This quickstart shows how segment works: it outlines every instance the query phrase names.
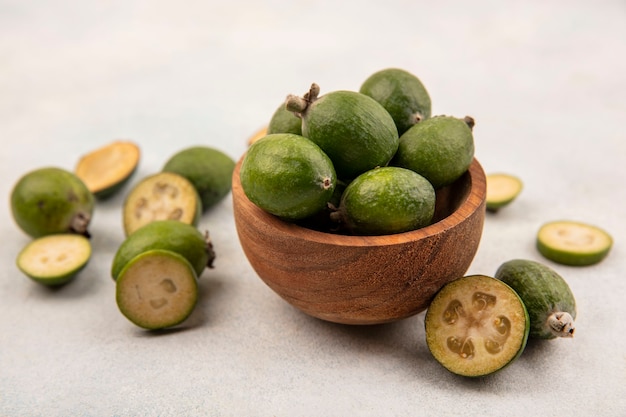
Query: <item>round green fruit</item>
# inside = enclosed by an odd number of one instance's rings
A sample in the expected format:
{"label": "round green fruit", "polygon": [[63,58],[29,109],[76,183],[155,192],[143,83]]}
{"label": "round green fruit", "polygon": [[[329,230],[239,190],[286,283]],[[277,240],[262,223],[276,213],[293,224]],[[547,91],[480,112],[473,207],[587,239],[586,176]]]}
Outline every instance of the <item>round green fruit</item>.
{"label": "round green fruit", "polygon": [[452,183],[468,170],[474,156],[474,143],[472,131],[473,119],[468,117],[463,119],[447,116],[436,116],[416,124],[405,132],[400,138],[399,147],[391,164],[413,170],[428,179],[433,185],[437,189]]}
{"label": "round green fruit", "polygon": [[88,227],[92,217],[95,203],[95,199],[93,195],[81,180],[71,172],[55,167],[37,169],[26,174],[18,180],[11,193],[11,208],[13,217],[18,226],[27,234],[35,238],[52,234],[63,233],[76,233],[89,237]]}
{"label": "round green fruit", "polygon": [[176,220],[159,220],[147,224],[138,229],[124,240],[118,249],[112,262],[111,277],[116,280],[124,266],[132,259],[138,255],[149,250],[158,249],[173,251],[185,257],[193,267],[198,277],[202,275],[205,268],[211,267],[215,257],[212,245],[207,233],[204,237],[196,227]]}
{"label": "round green fruit", "polygon": [[300,118],[292,112],[286,109],[284,101],[275,111],[272,116],[268,125],[266,134],[285,133],[291,133],[299,135],[302,135],[302,122]]}
{"label": "round green fruit", "polygon": [[376,167],[387,165],[398,148],[398,131],[392,118],[382,105],[370,97],[360,93],[351,91],[333,91],[318,98],[319,87],[315,83],[304,97],[288,96],[286,103],[286,108],[302,117],[302,134],[320,147],[333,162],[338,178],[349,181],[362,173]]}
{"label": "round green fruit", "polygon": [[400,136],[413,125],[431,117],[431,99],[426,89],[419,78],[405,70],[394,68],[389,68],[377,72],[368,77],[361,86],[359,92],[371,97],[382,105],[392,117],[398,130]]}
{"label": "round green fruit", "polygon": [[235,164],[234,160],[224,153],[214,148],[203,146],[195,146],[179,151],[168,160],[163,168],[163,172],[170,172],[178,174],[184,177],[193,184],[201,199],[203,211],[207,210],[223,199],[231,191],[232,175]]}
{"label": "round green fruit", "polygon": [[436,195],[432,185],[422,176],[412,171],[397,167],[382,167],[365,172],[352,181],[343,192],[338,210],[331,215],[345,228],[352,234],[363,235],[379,235],[400,233],[417,229],[429,225],[434,215]]}
{"label": "round green fruit", "polygon": [[286,133],[268,135],[251,145],[242,162],[240,173],[242,189],[250,201],[267,212],[288,220],[299,220],[312,215],[323,209],[331,198],[337,182],[336,174],[331,160],[318,146],[308,139],[298,135]]}

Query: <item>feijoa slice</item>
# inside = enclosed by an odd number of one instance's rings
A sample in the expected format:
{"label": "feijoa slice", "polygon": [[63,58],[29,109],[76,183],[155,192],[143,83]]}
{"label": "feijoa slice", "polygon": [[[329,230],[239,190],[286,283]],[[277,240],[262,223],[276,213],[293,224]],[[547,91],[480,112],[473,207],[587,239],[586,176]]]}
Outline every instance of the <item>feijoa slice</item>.
{"label": "feijoa slice", "polygon": [[115,281],[125,265],[136,256],[149,250],[158,249],[169,250],[178,253],[186,258],[194,268],[199,278],[206,267],[211,267],[215,256],[212,244],[207,233],[204,235],[194,226],[175,220],[156,220],[141,227],[125,239],[119,247],[113,259],[111,270],[111,276]]}
{"label": "feijoa slice", "polygon": [[128,181],[136,170],[140,159],[140,149],[138,145],[131,141],[117,140],[102,147],[88,153],[80,158],[75,168],[75,173],[85,184],[90,191],[99,199],[104,199],[113,195],[121,189]]}
{"label": "feijoa slice", "polygon": [[153,330],[166,328],[178,325],[188,318],[197,304],[198,294],[197,276],[192,266],[183,256],[171,251],[156,249],[141,253],[131,260],[122,270],[116,282],[116,302],[121,313],[129,320],[136,325],[143,328]]}
{"label": "feijoa slice", "polygon": [[572,337],[575,329],[574,322],[576,315],[576,305],[574,296],[566,281],[555,271],[548,266],[535,261],[523,259],[515,259],[503,263],[496,272],[495,277],[501,280],[515,290],[522,300],[528,311],[530,320],[530,338],[551,339],[558,337]]}
{"label": "feijoa slice", "polygon": [[400,136],[413,125],[431,116],[431,99],[426,89],[418,77],[405,70],[397,68],[387,68],[374,73],[367,78],[361,86],[359,92],[369,96],[376,100],[387,110],[394,120]]}
{"label": "feijoa slice", "polygon": [[179,151],[170,158],[163,167],[163,172],[172,172],[183,176],[193,184],[201,199],[203,211],[207,210],[222,200],[231,190],[232,175],[235,164],[234,160],[229,156],[220,150],[206,146],[193,146]]}
{"label": "feijoa slice", "polygon": [[537,234],[536,247],[543,256],[551,261],[570,266],[586,266],[595,264],[603,260],[609,253],[613,243],[612,236],[606,231],[596,226],[582,222],[567,220],[547,222],[541,226]]}
{"label": "feijoa slice", "polygon": [[196,226],[202,214],[202,204],[199,196],[193,184],[183,176],[170,172],[162,172],[146,177],[135,185],[126,198],[123,209],[123,222],[124,230],[127,236],[146,224],[156,220],[175,220]]}
{"label": "feijoa slice", "polygon": [[472,129],[474,122],[472,118],[468,117],[461,119],[450,116],[435,116],[414,125],[401,135],[398,150],[391,164],[413,170],[428,179],[436,190],[450,184],[466,172],[474,157],[474,143]]}
{"label": "feijoa slice", "polygon": [[265,211],[287,220],[297,220],[306,218],[322,210],[331,198],[337,182],[336,174],[331,160],[315,143],[299,135],[286,133],[268,135],[251,145],[242,162],[240,170],[240,177],[242,189],[250,201]]}
{"label": "feijoa slice", "polygon": [[494,212],[511,203],[521,193],[523,186],[522,181],[517,177],[513,175],[504,173],[494,173],[486,176],[487,187],[486,200],[486,207],[488,211]]}
{"label": "feijoa slice", "polygon": [[286,108],[302,117],[302,135],[318,145],[329,157],[334,165],[338,178],[347,181],[370,169],[388,164],[398,148],[398,132],[392,117],[380,103],[368,96],[357,92],[340,90],[331,92],[319,97],[319,85],[313,84],[309,92],[302,97],[288,95],[286,102]]}
{"label": "feijoa slice", "polygon": [[56,286],[64,284],[72,280],[87,264],[91,256],[92,250],[90,242],[86,237],[76,234],[55,234],[37,238],[26,245],[17,257],[17,266],[23,273],[35,281],[48,286]]}
{"label": "feijoa slice", "polygon": [[75,233],[89,236],[88,227],[93,214],[95,202],[94,196],[77,176],[70,172],[60,168],[52,167],[46,167],[31,171],[20,178],[14,187],[11,194],[11,208],[14,219],[19,227],[27,234],[35,238],[52,234],[63,233]]}
{"label": "feijoa slice", "polygon": [[517,293],[510,287],[498,279],[483,275],[469,275],[448,283],[437,293],[426,312],[425,321],[426,341],[430,351],[438,362],[451,372],[462,376],[475,377],[491,374],[504,368],[521,355],[527,343],[530,323],[527,310]]}
{"label": "feijoa slice", "polygon": [[335,219],[350,233],[360,235],[382,235],[399,233],[417,229],[429,225],[434,215],[436,195],[433,187],[424,177],[410,170],[397,167],[382,167],[366,171],[348,184],[341,197],[341,201],[337,211],[330,216]]}

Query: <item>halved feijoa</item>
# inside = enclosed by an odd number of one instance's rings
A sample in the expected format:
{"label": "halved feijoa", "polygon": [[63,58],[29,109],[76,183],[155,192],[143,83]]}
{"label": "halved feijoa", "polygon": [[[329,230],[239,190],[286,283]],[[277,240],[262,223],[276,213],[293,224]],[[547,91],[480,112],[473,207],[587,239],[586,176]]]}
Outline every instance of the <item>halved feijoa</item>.
{"label": "halved feijoa", "polygon": [[438,362],[451,372],[462,376],[475,377],[491,374],[505,367],[521,355],[527,343],[530,322],[527,310],[521,299],[513,289],[496,278],[482,275],[470,275],[453,281],[445,285],[437,294],[429,306],[425,318],[426,341],[430,351]]}
{"label": "halved feijoa", "polygon": [[197,277],[193,268],[183,256],[171,251],[163,250],[150,250],[135,257],[124,267],[116,281],[116,301],[119,309],[125,317],[138,326],[147,329],[160,329],[174,326],[183,322],[191,313],[197,304],[198,294]]}
{"label": "halved feijoa", "polygon": [[193,184],[184,177],[178,174],[169,172],[161,172],[145,178],[135,185],[128,195],[124,203],[123,214],[123,223],[125,234],[129,235],[141,227],[155,220],[176,220],[196,226],[202,214],[202,204],[199,196]]}
{"label": "halved feijoa", "polygon": [[426,89],[418,77],[405,70],[397,68],[387,68],[374,73],[367,78],[361,86],[359,92],[371,97],[380,103],[390,114],[394,120],[400,136],[413,125],[430,117],[431,113],[431,99]]}
{"label": "halved feijoa", "polygon": [[88,153],[80,158],[75,169],[75,174],[84,182],[87,187],[97,198],[102,199],[112,196],[123,187],[136,170],[140,159],[140,148],[135,142],[118,140],[93,151]]}
{"label": "halved feijoa", "polygon": [[521,193],[523,186],[522,181],[517,177],[510,174],[502,173],[494,173],[486,176],[487,187],[486,200],[486,207],[488,211],[495,212],[509,204]]}
{"label": "halved feijoa", "polygon": [[335,219],[351,233],[361,235],[379,235],[399,233],[417,229],[429,225],[434,215],[436,197],[434,188],[424,177],[410,170],[397,167],[382,167],[370,170],[360,175],[348,184],[341,197],[341,201],[337,211],[331,214],[331,218]]}
{"label": "halved feijoa", "polygon": [[612,248],[613,240],[610,234],[599,227],[581,222],[566,220],[545,223],[540,228],[537,235],[536,246],[538,250],[545,258],[561,264],[573,266],[586,266],[595,264],[603,260],[608,254]]}
{"label": "halved feijoa", "polygon": [[250,201],[265,211],[284,219],[295,220],[306,218],[322,210],[331,198],[337,182],[336,174],[331,160],[316,144],[304,137],[288,133],[282,134],[270,134],[250,146],[242,162],[240,170],[240,178],[242,189]]}
{"label": "halved feijoa", "polygon": [[474,143],[472,129],[474,122],[470,116],[463,119],[450,116],[435,116],[414,125],[405,132],[400,138],[398,150],[391,164],[413,170],[428,179],[436,190],[452,183],[466,172],[474,157]]}
{"label": "halved feijoa", "polygon": [[201,199],[203,211],[207,210],[223,199],[231,191],[232,175],[235,164],[234,160],[223,152],[217,149],[206,146],[193,146],[182,150],[173,155],[166,163],[163,168],[163,172],[172,172],[183,176],[193,184]]}
{"label": "halved feijoa", "polygon": [[347,181],[370,169],[388,164],[398,148],[398,131],[391,116],[380,103],[368,96],[357,92],[340,90],[331,92],[319,97],[319,86],[313,84],[308,93],[301,97],[289,95],[286,101],[286,108],[302,117],[302,135],[318,145],[326,153],[333,163],[339,179]]}
{"label": "halved feijoa", "polygon": [[61,233],[75,233],[89,236],[88,227],[91,220],[95,204],[94,196],[77,176],[70,172],[60,168],[48,167],[34,170],[26,174],[18,180],[11,193],[11,208],[14,219],[19,227],[27,234],[35,238],[47,235]]}
{"label": "halved feijoa", "polygon": [[185,257],[193,267],[199,278],[206,267],[212,267],[212,263],[215,257],[212,244],[207,233],[204,235],[194,226],[175,220],[156,220],[141,227],[125,239],[119,247],[113,259],[111,270],[111,276],[115,280],[125,265],[137,255],[152,249],[161,249],[173,251]]}
{"label": "halved feijoa", "polygon": [[527,309],[530,319],[530,337],[544,339],[552,339],[558,337],[572,337],[575,329],[574,322],[576,315],[576,303],[572,292],[565,280],[555,271],[548,266],[535,261],[522,259],[515,259],[503,263],[498,269],[495,276],[514,289],[520,297]]}
{"label": "halved feijoa", "polygon": [[55,234],[37,238],[26,245],[17,257],[17,266],[27,276],[39,283],[50,286],[62,285],[72,280],[87,264],[91,256],[92,250],[90,242],[86,237],[76,234]]}

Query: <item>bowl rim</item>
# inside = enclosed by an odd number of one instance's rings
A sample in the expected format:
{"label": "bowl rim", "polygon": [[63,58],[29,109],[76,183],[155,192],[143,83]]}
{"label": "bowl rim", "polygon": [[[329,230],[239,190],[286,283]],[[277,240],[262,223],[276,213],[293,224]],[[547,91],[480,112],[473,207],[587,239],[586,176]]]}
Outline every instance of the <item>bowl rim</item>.
{"label": "bowl rim", "polygon": [[387,235],[374,235],[362,236],[327,233],[307,228],[281,219],[263,210],[250,201],[244,193],[240,182],[239,171],[245,155],[243,155],[237,163],[233,172],[232,183],[232,189],[233,199],[241,198],[240,203],[248,206],[255,214],[258,219],[282,234],[298,239],[324,244],[330,244],[338,246],[382,246],[406,243],[435,236],[458,225],[471,216],[478,210],[485,208],[486,192],[486,175],[481,165],[477,159],[473,159],[467,171],[469,175],[470,187],[466,198],[453,213],[438,221],[422,228],[411,231]]}

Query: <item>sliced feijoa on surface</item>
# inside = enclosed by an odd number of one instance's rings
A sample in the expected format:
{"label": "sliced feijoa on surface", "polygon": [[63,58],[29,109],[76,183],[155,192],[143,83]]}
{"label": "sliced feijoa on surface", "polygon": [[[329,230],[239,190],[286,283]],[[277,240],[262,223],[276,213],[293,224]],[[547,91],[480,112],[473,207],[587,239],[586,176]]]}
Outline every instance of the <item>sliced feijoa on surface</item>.
{"label": "sliced feijoa on surface", "polygon": [[439,291],[428,308],[425,319],[426,340],[430,351],[438,362],[451,372],[462,376],[475,377],[491,374],[503,368],[514,361],[524,350],[529,335],[529,320],[526,308],[515,291],[498,279],[482,275],[470,275],[448,283]]}
{"label": "sliced feijoa on surface", "polygon": [[613,244],[613,240],[610,234],[601,228],[581,222],[566,220],[547,222],[541,226],[537,234],[536,246],[539,252],[546,258],[557,263],[573,266],[588,266],[602,261],[608,254]]}
{"label": "sliced feijoa on surface", "polygon": [[95,150],[91,151],[80,158],[75,168],[75,174],[84,182],[87,187],[97,198],[102,199],[112,196],[126,183],[136,170],[140,159],[140,147],[132,141],[115,141]]}
{"label": "sliced feijoa on surface", "polygon": [[75,234],[54,234],[35,239],[25,246],[18,255],[16,263],[19,269],[30,278],[39,283],[50,286],[62,285],[72,280],[87,264],[91,256],[92,248],[89,239],[81,235]]}
{"label": "sliced feijoa on surface", "polygon": [[507,205],[517,198],[523,188],[523,183],[518,177],[504,173],[494,173],[486,176],[487,185],[486,204],[487,211],[495,212]]}
{"label": "sliced feijoa on surface", "polygon": [[134,186],[125,201],[123,211],[123,226],[127,236],[146,224],[156,220],[175,220],[196,226],[202,214],[202,204],[199,196],[193,184],[181,175],[169,172],[162,172],[145,178]]}
{"label": "sliced feijoa on surface", "polygon": [[193,268],[184,257],[174,252],[165,250],[150,250],[135,257],[124,267],[116,281],[116,300],[119,310],[126,318],[139,327],[153,330],[171,327],[182,323],[191,313],[197,304],[198,294],[197,277]]}

